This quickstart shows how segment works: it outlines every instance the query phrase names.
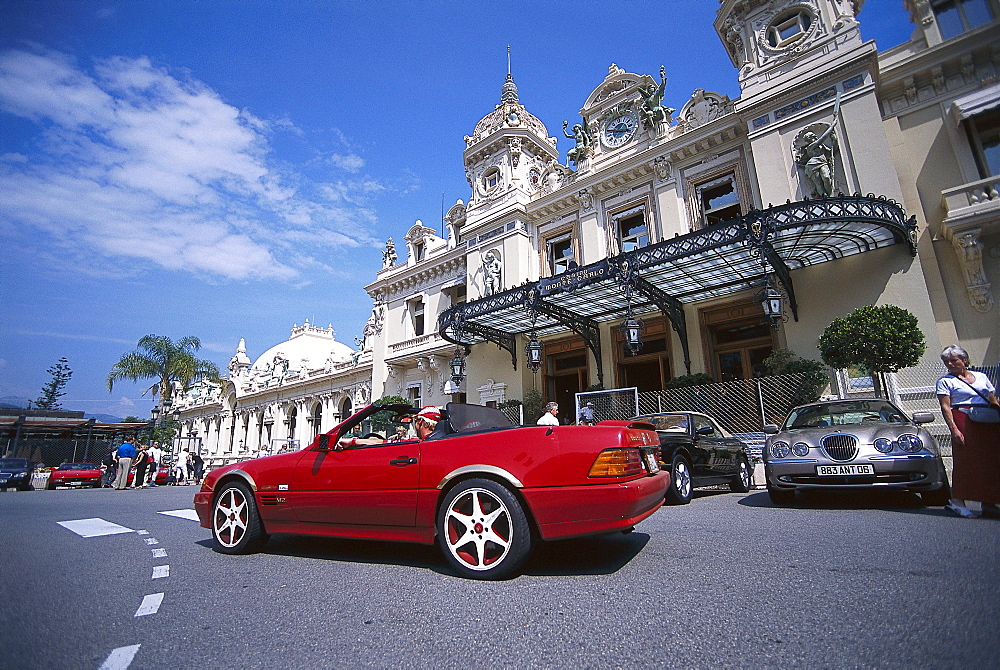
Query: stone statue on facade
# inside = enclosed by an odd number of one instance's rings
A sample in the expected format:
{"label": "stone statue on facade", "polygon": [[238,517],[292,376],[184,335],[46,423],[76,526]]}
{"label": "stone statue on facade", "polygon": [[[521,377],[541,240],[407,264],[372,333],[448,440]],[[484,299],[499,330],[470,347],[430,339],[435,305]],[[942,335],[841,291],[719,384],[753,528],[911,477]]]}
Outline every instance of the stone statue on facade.
{"label": "stone statue on facade", "polygon": [[396,263],[398,256],[392,239],[391,237],[387,240],[385,249],[383,252],[383,269],[389,269]]}
{"label": "stone statue on facade", "polygon": [[814,130],[807,128],[796,140],[797,151],[796,162],[802,168],[814,189],[813,195],[820,197],[829,197],[834,195],[836,191],[835,182],[835,154],[838,148],[838,144],[835,129],[839,116],[840,99],[838,93],[833,118],[826,129],[818,136]]}
{"label": "stone statue on facade", "polygon": [[484,281],[484,295],[488,296],[499,292],[502,285],[502,266],[498,252],[491,250],[485,254],[483,259]]}
{"label": "stone statue on facade", "polygon": [[675,110],[661,105],[666,84],[665,67],[661,65],[660,72],[661,81],[658,87],[648,84],[640,85],[639,89],[644,97],[640,110],[643,120],[649,127],[654,128],[661,123],[669,123],[671,115]]}
{"label": "stone statue on facade", "polygon": [[567,152],[567,159],[577,165],[590,154],[592,143],[592,139],[590,135],[583,124],[574,124],[572,134],[567,132],[568,122],[564,120],[563,125],[563,133],[567,138],[575,140],[575,146]]}

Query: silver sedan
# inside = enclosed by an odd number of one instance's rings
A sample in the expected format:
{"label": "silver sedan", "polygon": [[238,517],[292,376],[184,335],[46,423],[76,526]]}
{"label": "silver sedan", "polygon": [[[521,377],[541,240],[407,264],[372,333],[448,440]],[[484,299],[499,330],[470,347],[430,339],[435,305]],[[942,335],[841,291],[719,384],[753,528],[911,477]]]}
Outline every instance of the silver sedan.
{"label": "silver sedan", "polygon": [[911,419],[887,400],[866,398],[828,401],[799,406],[790,412],[782,427],[770,424],[764,426],[764,432],[769,434],[763,453],[768,494],[774,504],[792,504],[796,490],[886,487],[919,492],[925,504],[935,506],[945,505],[950,497],[950,487],[936,442],[921,425],[933,421],[931,412],[916,412]]}

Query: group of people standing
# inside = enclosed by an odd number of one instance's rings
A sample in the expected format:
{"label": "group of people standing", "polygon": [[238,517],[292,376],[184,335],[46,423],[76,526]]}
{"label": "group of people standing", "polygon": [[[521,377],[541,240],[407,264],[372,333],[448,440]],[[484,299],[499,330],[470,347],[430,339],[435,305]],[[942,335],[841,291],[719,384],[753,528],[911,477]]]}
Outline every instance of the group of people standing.
{"label": "group of people standing", "polygon": [[[559,409],[559,405],[555,402],[550,402],[545,405],[542,415],[536,422],[537,425],[544,425],[557,426],[561,424],[558,417]],[[595,425],[595,411],[593,402],[588,402],[581,407],[577,419],[578,425]]]}
{"label": "group of people standing", "polygon": [[[106,467],[105,486],[112,486],[117,490],[132,488],[155,487],[157,475],[164,462],[165,453],[155,440],[150,447],[143,444],[136,446],[134,437],[125,437],[122,444],[108,456],[104,463]],[[198,453],[181,450],[168,473],[167,484],[178,485],[201,482],[205,462]],[[129,483],[129,476],[134,465],[134,475]]]}

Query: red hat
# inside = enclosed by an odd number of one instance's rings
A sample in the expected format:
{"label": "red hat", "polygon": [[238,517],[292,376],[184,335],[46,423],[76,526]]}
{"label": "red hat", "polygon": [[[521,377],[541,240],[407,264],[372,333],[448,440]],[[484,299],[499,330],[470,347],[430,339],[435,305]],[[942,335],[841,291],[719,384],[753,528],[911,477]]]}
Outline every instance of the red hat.
{"label": "red hat", "polygon": [[441,420],[441,413],[439,408],[435,406],[424,406],[416,415],[416,417],[423,418],[433,422],[437,422]]}

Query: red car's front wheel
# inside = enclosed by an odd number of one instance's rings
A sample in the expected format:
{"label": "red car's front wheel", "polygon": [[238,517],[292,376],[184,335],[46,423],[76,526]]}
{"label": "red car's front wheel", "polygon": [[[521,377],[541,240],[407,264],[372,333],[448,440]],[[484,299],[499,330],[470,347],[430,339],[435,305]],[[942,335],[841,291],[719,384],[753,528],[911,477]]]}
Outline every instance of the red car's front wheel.
{"label": "red car's front wheel", "polygon": [[246,486],[238,481],[225,484],[215,497],[212,508],[212,528],[216,551],[228,554],[244,554],[259,551],[268,540],[268,536],[264,531],[253,496]]}
{"label": "red car's front wheel", "polygon": [[472,479],[459,484],[446,495],[438,514],[438,540],[447,560],[463,576],[479,579],[500,579],[510,575],[520,568],[530,552],[532,540],[528,521],[519,501],[509,489],[492,480]]}

